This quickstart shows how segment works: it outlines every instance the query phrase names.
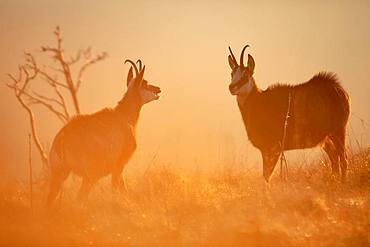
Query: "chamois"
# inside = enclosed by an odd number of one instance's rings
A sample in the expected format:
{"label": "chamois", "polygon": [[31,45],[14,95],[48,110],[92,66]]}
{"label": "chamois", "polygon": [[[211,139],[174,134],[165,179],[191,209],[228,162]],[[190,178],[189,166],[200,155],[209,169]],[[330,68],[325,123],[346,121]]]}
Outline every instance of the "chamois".
{"label": "chamois", "polygon": [[[77,197],[81,200],[86,200],[92,186],[102,177],[111,174],[113,188],[125,192],[125,186],[121,174],[125,165],[127,164],[136,148],[135,132],[141,109],[143,105],[159,98],[160,88],[150,84],[143,78],[145,69],[142,65],[141,60],[138,60],[139,66],[139,70],[135,63],[130,60],[125,60],[132,65],[127,75],[127,90],[123,97],[114,108],[106,108],[93,114],[76,116],[61,129],[55,137],[50,151],[49,162],[51,173],[50,189],[47,200],[48,206],[52,203],[58,194],[64,181],[72,171],[83,179],[81,187]],[[133,74],[133,67],[135,71],[135,78]]]}
{"label": "chamois", "polygon": [[340,84],[335,74],[328,72],[320,72],[306,82],[296,85],[290,85],[276,84],[269,87],[265,90],[260,89],[253,78],[255,62],[252,56],[248,53],[248,60],[246,68],[243,62],[244,51],[250,45],[246,45],[241,53],[239,66],[229,46],[228,62],[232,70],[229,88],[230,93],[237,96],[237,101],[249,140],[261,152],[263,161],[263,175],[267,183],[283,150],[289,150],[311,148],[320,145],[330,158],[333,175],[339,176],[339,162],[341,170],[341,181],[345,182],[347,167],[347,156],[345,147],[346,129],[350,111],[350,100],[349,96]]}

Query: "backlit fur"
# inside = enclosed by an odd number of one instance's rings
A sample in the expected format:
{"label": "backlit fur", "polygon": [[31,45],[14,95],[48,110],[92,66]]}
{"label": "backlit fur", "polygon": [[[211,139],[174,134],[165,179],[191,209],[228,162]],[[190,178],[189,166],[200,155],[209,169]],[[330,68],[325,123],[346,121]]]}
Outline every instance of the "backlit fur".
{"label": "backlit fur", "polygon": [[130,159],[136,148],[136,127],[142,106],[146,103],[159,98],[160,88],[149,84],[143,78],[145,66],[136,77],[133,77],[132,68],[130,69],[127,80],[128,89],[122,99],[114,109],[107,108],[92,114],[76,116],[59,131],[54,139],[51,149],[49,159],[51,175],[50,191],[46,202],[50,205],[58,194],[61,188],[63,182],[71,172],[83,178],[82,187],[79,192],[79,198],[83,200],[86,199],[92,186],[102,177],[111,174],[113,188],[117,189],[121,191],[125,191],[124,183],[121,175],[124,167]]}
{"label": "backlit fur", "polygon": [[[259,89],[253,78],[254,67],[239,68],[233,60],[230,66],[234,73],[229,87],[231,94],[236,95],[238,104],[249,139],[253,145],[261,151],[263,162],[263,175],[268,183],[281,152],[281,145],[288,106],[289,94],[291,98],[290,114],[286,131],[286,139],[284,145],[284,150],[311,148],[320,145],[328,155],[331,161],[333,174],[338,175],[340,163],[343,182],[346,178],[347,164],[347,156],[345,146],[346,128],[350,111],[350,98],[339,82],[335,74],[326,72],[319,73],[306,82],[295,86],[282,84],[276,84],[265,90]],[[243,77],[237,75],[242,69],[249,74]],[[239,79],[233,79],[234,75]],[[253,59],[249,54],[249,59]]]}

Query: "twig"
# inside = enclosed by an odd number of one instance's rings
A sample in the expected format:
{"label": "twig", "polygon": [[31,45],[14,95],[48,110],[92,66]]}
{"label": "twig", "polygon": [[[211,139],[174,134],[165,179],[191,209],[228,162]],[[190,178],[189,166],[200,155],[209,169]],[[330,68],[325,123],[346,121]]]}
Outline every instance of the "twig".
{"label": "twig", "polygon": [[11,74],[7,75],[13,80],[13,84],[7,84],[7,85],[10,89],[14,90],[14,93],[17,99],[21,105],[27,112],[29,116],[29,118],[31,129],[32,137],[40,154],[42,161],[44,170],[45,168],[46,170],[48,162],[47,159],[47,155],[44,148],[41,143],[39,139],[36,127],[35,120],[33,112],[29,106],[25,103],[22,97],[22,94],[27,86],[29,82],[35,78],[37,74],[36,71],[33,76],[30,76],[28,72],[26,73],[26,77],[24,80],[23,86],[19,88],[20,81],[22,78],[22,72],[26,71],[23,66],[19,66],[19,69],[18,80],[13,76]]}
{"label": "twig", "polygon": [[32,147],[31,139],[31,135],[29,132],[28,136],[29,142],[28,141],[29,149],[29,177],[30,195],[30,203],[31,211],[33,214],[33,179],[32,162],[32,151],[31,147]]}
{"label": "twig", "polygon": [[77,78],[76,87],[75,86],[77,92],[78,91],[81,84],[83,80],[83,75],[86,69],[93,64],[94,64],[105,59],[107,57],[107,53],[103,52],[102,54],[97,55],[94,59],[90,60],[87,60],[84,65],[80,68]]}
{"label": "twig", "polygon": [[[288,106],[285,118],[284,126],[283,130],[283,134],[281,143],[281,147],[280,166],[280,174],[281,180],[287,180],[288,176],[288,167],[286,158],[284,153],[285,145],[286,133],[288,125],[288,120],[290,117],[291,99],[291,93],[289,93],[288,100]],[[285,169],[285,173],[284,171]]]}

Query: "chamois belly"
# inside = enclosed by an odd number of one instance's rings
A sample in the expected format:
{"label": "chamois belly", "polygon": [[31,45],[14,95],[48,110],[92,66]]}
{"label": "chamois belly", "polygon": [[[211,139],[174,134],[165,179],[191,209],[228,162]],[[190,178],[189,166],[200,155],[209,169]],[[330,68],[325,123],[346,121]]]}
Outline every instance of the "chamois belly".
{"label": "chamois belly", "polygon": [[[288,119],[288,124],[286,134],[286,142],[284,146],[284,150],[302,149],[315,147],[321,143],[330,132],[328,128],[327,129],[325,125],[321,125],[314,115],[309,112],[298,110],[293,110],[292,114],[290,119]],[[328,119],[327,121],[332,121]]]}
{"label": "chamois belly", "polygon": [[316,131],[311,131],[309,130],[305,132],[300,131],[296,131],[289,137],[288,135],[284,148],[286,150],[303,149],[308,148],[312,148],[317,146],[324,141],[327,135],[328,137],[328,133],[325,134],[324,132]]}
{"label": "chamois belly", "polygon": [[135,142],[130,137],[130,140],[125,139],[122,143],[118,143],[113,140],[107,145],[95,147],[97,148],[83,154],[80,159],[81,163],[80,164],[75,162],[71,170],[78,175],[84,177],[91,177],[97,179],[112,173],[115,169],[122,170],[124,165],[126,164],[133,154],[137,145],[130,144]]}
{"label": "chamois belly", "polygon": [[118,154],[107,153],[103,155],[101,154],[93,154],[92,153],[90,157],[86,157],[82,159],[76,160],[70,162],[68,161],[65,163],[70,164],[71,170],[73,173],[81,177],[86,177],[95,180],[108,175],[112,173],[116,167],[126,165],[121,162],[124,153],[127,157],[127,161],[132,155],[134,151],[128,152],[121,152],[118,156]]}
{"label": "chamois belly", "polygon": [[286,135],[286,142],[285,149],[297,149],[312,148],[318,145],[324,141],[326,137],[332,135],[345,124],[346,121],[344,116],[345,112],[340,103],[339,100],[333,97],[327,97],[331,94],[328,89],[325,95],[315,94],[309,95],[305,92],[295,92],[295,96],[289,119],[288,120],[288,125]]}
{"label": "chamois belly", "polygon": [[51,163],[53,169],[59,169],[67,172],[70,171],[79,176],[88,178],[92,180],[96,180],[111,173],[116,170],[122,170],[123,166],[126,164],[133,154],[136,148],[135,138],[129,126],[114,131],[104,130],[100,133],[95,130],[95,136],[92,131],[74,132],[66,130],[61,132],[56,138],[53,144],[53,159]]}

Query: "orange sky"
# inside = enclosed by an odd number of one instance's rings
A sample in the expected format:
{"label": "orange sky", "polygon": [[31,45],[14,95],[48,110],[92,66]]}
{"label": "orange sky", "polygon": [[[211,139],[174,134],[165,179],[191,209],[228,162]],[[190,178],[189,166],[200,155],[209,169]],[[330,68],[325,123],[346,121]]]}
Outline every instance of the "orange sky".
{"label": "orange sky", "polygon": [[[54,43],[52,32],[57,24],[61,26],[66,50],[71,51],[91,45],[95,51],[106,51],[110,54],[108,59],[90,69],[86,74],[80,93],[82,112],[90,113],[107,106],[114,106],[125,91],[124,81],[129,67],[122,62],[126,58],[142,58],[147,67],[145,78],[161,86],[163,93],[162,100],[145,106],[139,123],[138,136],[139,147],[130,166],[147,166],[157,152],[157,162],[187,166],[203,166],[217,164],[261,163],[259,155],[247,140],[235,98],[230,95],[227,88],[230,80],[230,70],[227,63],[228,45],[233,47],[234,53],[239,54],[243,44],[251,44],[249,51],[257,62],[255,78],[260,87],[264,88],[275,82],[299,83],[307,80],[321,70],[335,71],[352,98],[352,110],[359,116],[370,122],[369,99],[370,86],[368,78],[370,69],[370,18],[368,1],[255,1],[103,1],[30,1],[24,0],[0,2],[0,82],[7,82],[6,73],[15,71],[22,58],[23,51],[37,52],[41,45]],[[6,87],[0,85],[1,136],[0,151],[2,163],[16,170],[24,166],[27,147],[25,142],[29,127],[26,114]],[[53,136],[60,127],[59,122],[43,112],[38,111],[43,143],[51,143]],[[350,124],[356,131],[356,138],[364,138],[364,143],[369,144],[369,129],[363,128],[358,119],[353,117]]]}

